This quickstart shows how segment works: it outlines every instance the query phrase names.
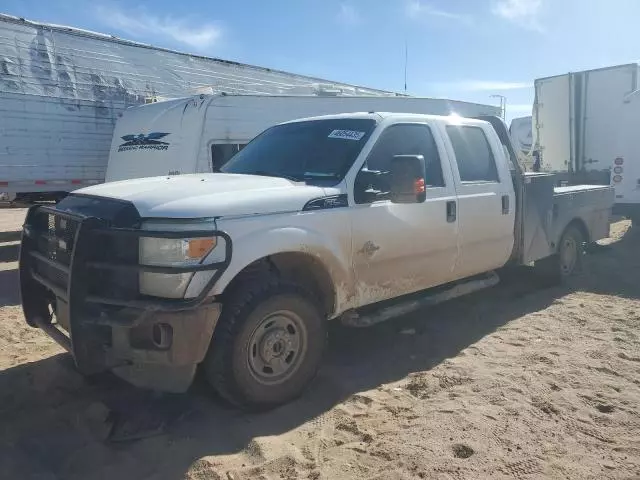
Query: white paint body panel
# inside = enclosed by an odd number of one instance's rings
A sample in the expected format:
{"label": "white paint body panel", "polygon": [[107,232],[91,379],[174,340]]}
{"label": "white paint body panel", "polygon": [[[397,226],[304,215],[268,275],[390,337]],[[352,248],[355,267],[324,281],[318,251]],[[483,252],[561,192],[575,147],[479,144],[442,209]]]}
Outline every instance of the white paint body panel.
{"label": "white paint body panel", "polygon": [[[514,231],[516,199],[508,161],[499,138],[491,126],[484,122],[467,123],[483,130],[493,154],[496,164],[499,182],[462,182],[460,176],[453,147],[444,129],[442,133],[452,168],[458,202],[457,213],[459,251],[454,270],[456,278],[462,278],[489,271],[505,264],[510,257],[514,244]],[[510,207],[507,215],[502,212],[502,196],[508,197]]]}
{"label": "white paint body panel", "polygon": [[[440,120],[396,116],[382,122],[368,144],[373,146],[385,128],[394,123],[413,124],[426,124],[433,135],[442,164],[444,187],[427,188],[425,202],[412,204],[396,204],[387,199],[369,204],[354,204],[350,209],[353,241],[352,256],[355,275],[355,300],[357,307],[426,289],[455,279],[455,267],[459,252],[458,237],[459,222],[446,222],[446,202],[457,200],[452,170],[445,144],[441,135]],[[352,186],[370,151],[366,146],[347,179]],[[369,243],[378,250],[369,253],[365,250]]]}
{"label": "white paint body panel", "polygon": [[133,202],[143,218],[205,218],[268,214],[301,210],[308,201],[325,195],[325,189],[280,178],[260,176],[224,174],[199,174],[163,177],[153,177],[117,182],[113,182],[78,190],[76,192],[125,200]]}
{"label": "white paint body panel", "polygon": [[[107,172],[107,182],[149,176],[212,172],[211,145],[215,143],[247,143],[266,128],[282,122],[313,116],[358,112],[387,112],[444,115],[455,113],[461,116],[497,115],[497,107],[442,99],[399,97],[330,97],[298,96],[294,97],[278,96],[216,96],[204,95],[195,97],[156,103],[126,110],[115,128]],[[123,135],[137,134],[150,132],[170,133],[164,139],[170,144],[165,151],[147,150],[119,151]]]}

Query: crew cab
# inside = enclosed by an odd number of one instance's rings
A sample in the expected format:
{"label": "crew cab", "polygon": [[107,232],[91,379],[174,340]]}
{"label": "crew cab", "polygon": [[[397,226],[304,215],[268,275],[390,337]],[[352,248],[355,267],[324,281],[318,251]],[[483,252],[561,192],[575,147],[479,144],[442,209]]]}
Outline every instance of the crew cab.
{"label": "crew cab", "polygon": [[607,236],[614,195],[611,186],[577,186],[554,188],[553,174],[523,173],[503,122],[495,117],[470,118],[388,113],[357,113],[308,118],[268,127],[216,173],[156,177],[109,183],[78,190],[53,207],[36,205],[29,210],[24,226],[20,263],[22,302],[27,323],[44,330],[72,353],[79,371],[89,374],[108,369],[139,387],[178,392],[188,388],[198,367],[223,398],[243,408],[268,408],[288,401],[301,393],[317,372],[325,344],[327,320],[337,319],[351,326],[366,326],[422,306],[442,301],[495,284],[499,267],[533,263],[556,281],[578,268],[584,244]]}

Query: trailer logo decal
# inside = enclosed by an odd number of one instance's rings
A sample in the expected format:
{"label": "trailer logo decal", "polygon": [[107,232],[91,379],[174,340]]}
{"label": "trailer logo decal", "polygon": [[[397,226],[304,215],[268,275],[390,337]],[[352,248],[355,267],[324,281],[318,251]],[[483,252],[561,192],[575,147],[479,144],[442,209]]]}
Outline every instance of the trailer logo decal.
{"label": "trailer logo decal", "polygon": [[148,134],[132,134],[120,137],[125,141],[118,148],[118,152],[140,150],[167,150],[170,143],[161,141],[159,140],[170,134],[168,133],[156,132],[152,132]]}

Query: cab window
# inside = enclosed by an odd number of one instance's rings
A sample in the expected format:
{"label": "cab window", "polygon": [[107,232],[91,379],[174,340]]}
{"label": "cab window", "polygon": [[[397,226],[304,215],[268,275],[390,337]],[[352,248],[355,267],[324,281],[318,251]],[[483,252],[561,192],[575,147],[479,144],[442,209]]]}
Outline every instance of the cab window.
{"label": "cab window", "polygon": [[[423,124],[396,124],[389,127],[383,132],[374,146],[356,180],[355,191],[360,192],[372,189],[378,191],[382,194],[390,189],[389,179],[387,173],[390,169],[392,159],[396,155],[421,155],[425,158],[426,168],[426,184],[428,188],[441,187],[445,186],[440,158],[435,140],[429,127]],[[356,193],[355,203],[370,203],[370,197],[361,196]]]}
{"label": "cab window", "polygon": [[494,156],[488,141],[484,132],[481,128],[469,126],[456,126],[448,125],[446,129],[454,150],[461,182],[499,182],[498,173]]}

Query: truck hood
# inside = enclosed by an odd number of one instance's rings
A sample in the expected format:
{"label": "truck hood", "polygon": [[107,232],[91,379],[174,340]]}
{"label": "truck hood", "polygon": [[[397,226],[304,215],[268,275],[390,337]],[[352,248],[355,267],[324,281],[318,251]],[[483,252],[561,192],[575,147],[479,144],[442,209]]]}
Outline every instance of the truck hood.
{"label": "truck hood", "polygon": [[133,203],[143,218],[194,218],[217,217],[300,211],[309,200],[327,195],[325,189],[276,177],[216,173],[143,178],[102,184],[74,191],[74,193],[125,200]]}

